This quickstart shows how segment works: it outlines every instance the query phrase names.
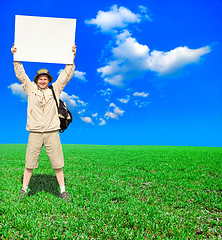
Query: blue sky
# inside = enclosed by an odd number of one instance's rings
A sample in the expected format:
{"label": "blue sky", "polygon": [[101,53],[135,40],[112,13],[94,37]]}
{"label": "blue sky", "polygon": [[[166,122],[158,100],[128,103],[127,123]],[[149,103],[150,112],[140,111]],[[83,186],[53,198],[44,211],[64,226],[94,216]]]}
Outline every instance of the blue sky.
{"label": "blue sky", "polygon": [[[77,53],[76,58],[76,71],[74,76],[65,88],[61,96],[66,102],[74,117],[74,121],[66,132],[60,135],[62,143],[87,144],[131,144],[154,145],[209,146],[221,147],[222,124],[222,64],[221,60],[222,52],[222,0],[184,0],[178,1],[174,0],[102,1],[53,1],[49,0],[41,1],[11,1],[1,0],[0,5],[1,28],[2,32],[1,43],[2,70],[1,75],[1,134],[0,143],[28,143],[28,133],[26,129],[26,117],[27,101],[20,84],[14,75],[13,60],[10,50],[14,40],[15,15],[24,15],[50,17],[73,18],[77,19],[76,34]],[[64,65],[56,64],[22,62],[27,74],[33,80],[39,68],[48,68],[50,73],[56,79]],[[35,37],[41,37],[40,33]]]}

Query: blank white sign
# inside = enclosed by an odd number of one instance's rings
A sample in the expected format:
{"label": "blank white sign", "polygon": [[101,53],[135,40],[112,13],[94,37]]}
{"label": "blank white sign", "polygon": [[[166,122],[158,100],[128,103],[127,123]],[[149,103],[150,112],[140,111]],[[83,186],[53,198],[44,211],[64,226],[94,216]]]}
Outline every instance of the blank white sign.
{"label": "blank white sign", "polygon": [[40,62],[48,63],[71,64],[73,63],[73,57],[72,46],[74,45],[75,39],[76,19],[57,18],[45,17],[41,17],[27,16],[15,15],[15,37],[14,41],[17,51],[14,55],[14,60],[17,61]]}

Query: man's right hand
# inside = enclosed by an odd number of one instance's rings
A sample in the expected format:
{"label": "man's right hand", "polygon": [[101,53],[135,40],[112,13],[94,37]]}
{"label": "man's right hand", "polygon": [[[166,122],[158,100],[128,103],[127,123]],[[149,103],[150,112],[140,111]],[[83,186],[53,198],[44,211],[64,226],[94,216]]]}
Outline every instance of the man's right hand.
{"label": "man's right hand", "polygon": [[14,55],[15,52],[16,54],[17,49],[14,45],[13,43],[13,47],[11,49],[12,54]]}

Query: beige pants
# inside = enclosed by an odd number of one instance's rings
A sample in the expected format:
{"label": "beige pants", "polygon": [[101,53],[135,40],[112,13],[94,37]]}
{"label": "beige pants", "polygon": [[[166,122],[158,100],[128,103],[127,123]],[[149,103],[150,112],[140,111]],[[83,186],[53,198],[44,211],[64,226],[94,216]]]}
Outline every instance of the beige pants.
{"label": "beige pants", "polygon": [[64,160],[62,148],[58,131],[54,131],[52,132],[40,133],[34,132],[30,132],[29,137],[28,145],[27,147],[25,163],[25,167],[31,169],[36,168],[38,167],[39,157],[40,153],[44,144],[46,152],[51,162],[51,164],[52,168],[57,169],[62,168],[64,165]]}

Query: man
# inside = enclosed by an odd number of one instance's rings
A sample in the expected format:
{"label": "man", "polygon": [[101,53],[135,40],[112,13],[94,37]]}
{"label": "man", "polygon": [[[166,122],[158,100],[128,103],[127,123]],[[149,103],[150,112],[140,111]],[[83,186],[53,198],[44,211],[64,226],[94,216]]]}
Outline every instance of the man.
{"label": "man", "polygon": [[[27,123],[26,129],[30,132],[26,154],[24,175],[23,178],[23,186],[19,194],[19,198],[22,198],[27,195],[27,190],[33,171],[33,169],[38,167],[39,157],[43,145],[54,169],[60,188],[60,198],[70,200],[68,194],[65,190],[65,186],[63,169],[64,163],[62,148],[59,135],[60,125],[60,121],[58,116],[58,112],[55,100],[53,97],[52,90],[48,88],[48,84],[52,82],[53,78],[52,77],[47,69],[39,69],[33,83],[26,74],[22,65],[19,61],[14,61],[14,68],[16,76],[21,83],[24,90],[28,96]],[[76,46],[71,47],[74,54],[73,64],[67,64],[64,70],[60,74],[56,82],[52,84],[54,89],[57,100],[59,103],[59,97],[62,91],[74,74],[75,66],[74,62],[76,53]],[[11,50],[13,55],[17,50],[13,43]]]}

